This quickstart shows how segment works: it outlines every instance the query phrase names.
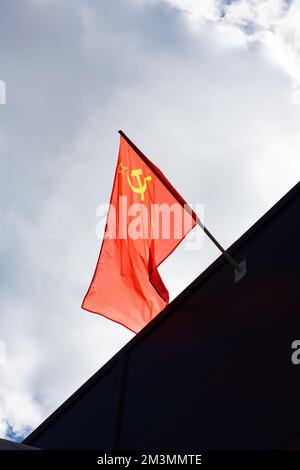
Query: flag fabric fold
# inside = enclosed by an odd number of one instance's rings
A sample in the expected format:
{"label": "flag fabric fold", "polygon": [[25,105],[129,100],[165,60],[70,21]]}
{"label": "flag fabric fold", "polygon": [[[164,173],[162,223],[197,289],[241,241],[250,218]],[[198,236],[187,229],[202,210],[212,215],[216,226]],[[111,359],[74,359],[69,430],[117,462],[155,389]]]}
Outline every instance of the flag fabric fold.
{"label": "flag fabric fold", "polygon": [[120,143],[117,164],[105,231],[100,253],[92,281],[83,301],[82,308],[91,312],[100,314],[128,328],[137,333],[169,303],[169,294],[161,278],[157,268],[172,252],[196,224],[196,215],[189,207],[157,167],[120,131]]}

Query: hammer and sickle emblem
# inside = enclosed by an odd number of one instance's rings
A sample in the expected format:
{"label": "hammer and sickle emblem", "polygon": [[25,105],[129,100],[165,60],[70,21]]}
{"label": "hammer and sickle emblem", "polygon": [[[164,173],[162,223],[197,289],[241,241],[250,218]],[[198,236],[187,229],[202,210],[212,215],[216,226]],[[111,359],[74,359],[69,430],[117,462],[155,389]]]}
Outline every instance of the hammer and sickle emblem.
{"label": "hammer and sickle emblem", "polygon": [[[129,173],[126,174],[128,183],[132,191],[141,195],[141,201],[144,201],[144,194],[147,188],[147,182],[152,180],[152,176],[148,176],[144,177],[143,182],[141,181],[142,169],[135,169],[131,171],[131,177],[127,174]],[[136,177],[138,186],[135,186],[132,184],[131,178],[135,177]]]}

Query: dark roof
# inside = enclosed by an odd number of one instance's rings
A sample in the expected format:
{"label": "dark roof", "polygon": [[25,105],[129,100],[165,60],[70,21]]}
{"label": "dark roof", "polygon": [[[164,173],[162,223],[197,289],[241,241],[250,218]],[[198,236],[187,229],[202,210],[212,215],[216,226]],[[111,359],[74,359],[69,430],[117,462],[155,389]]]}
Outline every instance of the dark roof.
{"label": "dark roof", "polygon": [[3,450],[34,450],[35,448],[33,447],[21,444],[15,442],[0,438],[0,451]]}
{"label": "dark roof", "polygon": [[[274,331],[269,331],[278,339],[278,333],[286,328],[281,322],[282,303],[286,297],[286,310],[295,322],[293,313],[296,281],[299,271],[299,234],[294,227],[299,224],[300,183],[298,183],[241,237],[227,250],[239,262],[246,257],[248,273],[245,278],[235,285],[233,271],[222,255],[212,264],[156,317],[34,431],[23,442],[44,448],[76,448],[80,445],[84,448],[130,448],[131,444],[134,448],[158,447],[154,437],[162,426],[161,398],[166,408],[166,390],[170,389],[170,400],[175,402],[163,419],[170,420],[171,415],[178,412],[177,421],[190,425],[195,436],[195,423],[181,416],[178,410],[179,396],[175,399],[173,395],[181,394],[181,401],[185,403],[184,393],[188,394],[191,386],[199,389],[199,396],[206,387],[213,401],[217,399],[213,392],[216,387],[223,395],[222,406],[233,406],[227,394],[236,377],[228,382],[220,377],[214,385],[210,382],[212,372],[216,368],[211,359],[221,338],[227,359],[234,363],[236,376],[243,377],[243,364],[236,361],[246,353],[243,346],[248,340],[243,334],[253,335],[263,359],[268,352],[263,349],[262,328],[274,320]],[[69,431],[77,422],[87,426],[84,416],[89,416],[89,426],[95,431],[84,439],[82,435],[78,441]],[[159,437],[160,448],[179,448],[178,439],[184,442],[184,435],[172,436],[172,429],[165,429],[167,437]],[[250,385],[245,382],[235,384],[243,390],[235,399],[236,407],[255,406],[255,401],[251,404],[246,396]],[[198,448],[202,441],[209,449],[214,443],[210,430],[201,430]],[[153,402],[150,415],[143,417],[151,396],[147,391],[151,385],[146,376],[146,372],[153,377]],[[224,436],[225,417],[217,406],[218,411],[226,449],[235,442]],[[246,411],[251,424],[249,431],[256,432],[257,446],[262,447],[262,438],[252,422],[251,411]],[[294,328],[285,333],[288,339],[300,334],[300,322],[298,331]],[[259,370],[261,360],[253,345],[253,360]],[[268,435],[265,446],[276,447],[276,439]],[[143,423],[140,430],[135,417],[135,406],[134,401]],[[192,382],[190,377],[193,373],[201,375],[200,382]],[[256,376],[247,355],[246,361],[254,380]],[[203,420],[209,428],[210,420],[202,409]],[[219,434],[216,430],[215,445],[220,449]],[[220,375],[226,368],[221,357]],[[203,362],[202,351],[210,355]],[[173,381],[171,374],[178,374],[177,382]],[[288,375],[290,380],[290,362],[287,363]],[[260,370],[256,379],[263,381]],[[201,387],[201,380],[207,380],[205,387]],[[238,425],[239,412],[234,408]],[[243,438],[237,447],[246,445]],[[193,403],[194,414],[199,403]],[[139,391],[140,395],[134,396],[134,389]],[[254,441],[248,437],[250,448]],[[181,384],[186,380],[186,390]],[[244,397],[241,403],[237,404],[240,397]],[[290,347],[288,342],[288,352],[283,352],[289,355]],[[204,405],[209,408],[210,400]],[[259,395],[254,399],[259,402]],[[262,310],[258,312],[258,304]],[[157,421],[153,418],[157,413]],[[290,324],[287,317],[286,324]]]}

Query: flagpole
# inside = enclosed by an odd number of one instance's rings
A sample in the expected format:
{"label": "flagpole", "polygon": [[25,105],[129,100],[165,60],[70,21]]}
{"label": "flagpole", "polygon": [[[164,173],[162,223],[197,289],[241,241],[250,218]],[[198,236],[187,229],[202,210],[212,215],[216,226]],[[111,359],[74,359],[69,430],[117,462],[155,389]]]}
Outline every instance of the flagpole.
{"label": "flagpole", "polygon": [[238,264],[229,254],[214,237],[210,232],[202,223],[197,215],[196,216],[196,222],[215,245],[222,253],[233,268],[235,270],[239,273],[241,273],[242,269]]}
{"label": "flagpole", "polygon": [[135,151],[146,164],[150,167],[153,172],[168,188],[173,195],[184,208],[186,210],[189,212],[195,221],[215,245],[219,249],[226,259],[237,273],[241,274],[243,269],[229,254],[221,245],[215,238],[207,228],[203,225],[201,221],[197,215],[164,176],[160,171],[142,152],[126,135],[122,130],[118,130],[119,133]]}

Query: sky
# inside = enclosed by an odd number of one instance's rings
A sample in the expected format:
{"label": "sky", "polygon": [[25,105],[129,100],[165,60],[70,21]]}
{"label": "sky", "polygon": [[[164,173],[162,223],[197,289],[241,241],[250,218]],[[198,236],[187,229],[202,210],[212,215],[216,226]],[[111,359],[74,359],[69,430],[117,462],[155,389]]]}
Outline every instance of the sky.
{"label": "sky", "polygon": [[[201,219],[224,247],[230,246],[299,180],[300,132],[300,0],[98,0],[0,0],[0,79],[6,88],[6,100],[0,100],[0,436],[19,441],[38,425],[125,344],[133,337],[133,333],[103,317],[86,312],[80,306],[93,274],[101,242],[97,233],[99,205],[109,201],[117,157],[119,138],[117,131],[121,128],[164,173],[188,202],[202,205]],[[209,239],[204,239],[200,250],[190,251],[185,242],[162,264],[160,272],[173,298],[220,255]]]}

